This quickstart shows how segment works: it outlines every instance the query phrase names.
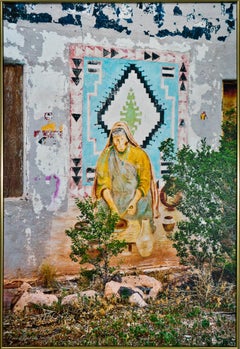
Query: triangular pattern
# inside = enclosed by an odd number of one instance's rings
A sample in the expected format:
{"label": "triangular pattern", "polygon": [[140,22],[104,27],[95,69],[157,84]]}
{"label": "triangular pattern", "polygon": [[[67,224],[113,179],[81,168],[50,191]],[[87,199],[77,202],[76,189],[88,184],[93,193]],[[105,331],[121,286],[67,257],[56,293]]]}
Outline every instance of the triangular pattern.
{"label": "triangular pattern", "polygon": [[82,114],[74,114],[76,113],[72,114],[72,116],[75,120],[77,122],[81,115]]}
{"label": "triangular pattern", "polygon": [[81,159],[79,158],[72,158],[73,163],[74,161],[75,166],[78,166],[79,162],[80,164]]}
{"label": "triangular pattern", "polygon": [[187,71],[185,67],[185,64],[183,62],[180,70],[180,72],[186,72]]}
{"label": "triangular pattern", "polygon": [[79,85],[80,79],[78,77],[72,77],[72,79],[77,87],[78,83]]}
{"label": "triangular pattern", "polygon": [[76,185],[78,185],[80,181],[81,177],[79,176],[72,176],[73,179]]}
{"label": "triangular pattern", "polygon": [[76,177],[81,169],[81,167],[72,167],[73,172],[74,171],[75,175]]}
{"label": "triangular pattern", "polygon": [[181,91],[185,91],[186,89],[186,88],[183,82],[182,81],[180,88]]}
{"label": "triangular pattern", "polygon": [[103,57],[109,56],[110,55],[110,51],[109,51],[105,49],[103,49]]}
{"label": "triangular pattern", "polygon": [[95,47],[89,46],[87,46],[85,50],[85,56],[96,56],[95,53],[96,49],[95,51]]}
{"label": "triangular pattern", "polygon": [[118,55],[118,52],[116,50],[112,49],[111,50],[111,58],[112,58],[117,55]]}
{"label": "triangular pattern", "polygon": [[152,56],[146,52],[144,52],[144,59],[146,60],[152,58]]}
{"label": "triangular pattern", "polygon": [[187,81],[186,75],[183,73],[182,73],[179,80],[182,81]]}
{"label": "triangular pattern", "polygon": [[160,56],[157,54],[153,52],[152,55],[152,59],[155,60],[159,58]]}
{"label": "triangular pattern", "polygon": [[72,62],[73,61],[75,66],[78,68],[81,63],[82,59],[76,58],[72,58]]}
{"label": "triangular pattern", "polygon": [[181,119],[179,125],[180,126],[182,127],[185,126],[185,122],[184,119]]}
{"label": "triangular pattern", "polygon": [[102,57],[102,47],[95,47],[94,53],[94,57]]}
{"label": "triangular pattern", "polygon": [[75,76],[75,77],[79,77],[80,73],[81,73],[82,69],[73,68],[72,70]]}

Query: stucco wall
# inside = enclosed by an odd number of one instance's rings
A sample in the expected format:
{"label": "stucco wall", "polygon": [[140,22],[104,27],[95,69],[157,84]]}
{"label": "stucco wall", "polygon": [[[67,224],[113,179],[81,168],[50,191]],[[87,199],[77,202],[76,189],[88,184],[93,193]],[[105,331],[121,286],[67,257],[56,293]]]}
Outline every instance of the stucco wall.
{"label": "stucco wall", "polygon": [[[81,119],[78,126],[73,126],[72,114],[80,112],[73,109],[76,104],[72,99],[72,67],[69,62],[70,47],[97,46],[104,48],[112,47],[139,52],[153,52],[188,57],[187,106],[185,124],[186,142],[195,148],[202,137],[206,137],[209,144],[217,147],[221,128],[222,80],[236,79],[236,4],[223,3],[137,4],[29,4],[15,4],[7,3],[4,8],[4,62],[20,63],[24,65],[24,128],[25,135],[24,164],[24,194],[22,198],[9,198],[5,200],[4,227],[4,273],[7,278],[34,274],[42,262],[46,258],[56,265],[60,273],[74,272],[79,268],[69,260],[69,242],[65,236],[64,230],[74,223],[77,212],[74,206],[74,196],[78,196],[88,189],[78,185],[76,189],[70,191],[72,159],[75,155],[74,144],[78,147],[77,133],[82,127]],[[199,116],[205,110],[208,119],[202,121]],[[47,113],[53,113],[50,122]],[[45,131],[52,130],[51,137]],[[54,124],[50,129],[49,122]]]}

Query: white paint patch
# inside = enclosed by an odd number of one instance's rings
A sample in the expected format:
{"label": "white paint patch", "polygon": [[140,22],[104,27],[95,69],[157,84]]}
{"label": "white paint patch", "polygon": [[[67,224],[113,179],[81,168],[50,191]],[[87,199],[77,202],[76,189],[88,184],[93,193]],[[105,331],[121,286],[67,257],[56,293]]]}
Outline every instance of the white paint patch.
{"label": "white paint patch", "polygon": [[38,65],[28,70],[28,78],[32,85],[31,92],[28,103],[28,107],[33,109],[36,113],[30,117],[36,119],[42,118],[45,112],[53,110],[56,106],[60,109],[64,110],[66,106],[62,97],[66,95],[67,91],[66,81],[66,77],[63,73],[54,71],[49,64],[48,70],[45,70],[43,66]]}
{"label": "white paint patch", "polygon": [[197,53],[196,51],[196,58],[198,61],[202,61],[206,56],[206,54],[207,54],[209,50],[209,46],[205,45],[207,44],[202,43],[201,46],[197,46],[196,49]]}
{"label": "white paint patch", "polygon": [[200,143],[201,139],[201,137],[197,136],[193,130],[191,130],[191,131],[188,135],[188,139],[190,146],[191,144],[191,149],[196,150]]}
{"label": "white paint patch", "polygon": [[7,44],[13,45],[12,44],[14,41],[15,45],[22,47],[24,46],[24,35],[20,34],[16,27],[17,27],[17,25],[13,23],[11,23],[4,27],[4,45]]}
{"label": "white paint patch", "polygon": [[151,37],[149,46],[153,48],[151,49],[158,49],[161,51],[166,51],[181,52],[183,53],[188,52],[191,50],[191,46],[189,43],[185,42],[178,42],[170,40],[166,40],[164,43],[159,41],[154,38],[152,38]]}
{"label": "white paint patch", "polygon": [[215,79],[212,81],[212,84],[214,88],[215,89],[219,90],[221,88],[221,84],[220,81],[219,81]]}
{"label": "white paint patch", "polygon": [[203,96],[207,94],[207,92],[211,93],[211,86],[208,85],[210,84],[204,83],[206,84],[198,85],[192,89],[191,97],[192,103],[192,115],[199,116],[200,116],[200,112],[205,109],[203,105],[202,104],[204,100],[204,105],[206,105],[208,102]]}
{"label": "white paint patch", "polygon": [[87,33],[84,35],[83,42],[85,45],[92,45],[94,46],[98,44],[97,43],[96,39],[93,38],[91,34],[92,33]]}
{"label": "white paint patch", "polygon": [[18,47],[14,46],[8,46],[7,48],[7,45],[4,49],[4,57],[6,58],[10,58],[11,60],[13,56],[14,58],[14,60],[17,61],[21,62],[25,62],[25,59],[23,55],[19,52]]}
{"label": "white paint patch", "polygon": [[65,37],[54,32],[49,32],[45,30],[43,30],[42,34],[43,42],[42,53],[41,57],[38,58],[38,62],[41,63],[48,62],[57,58],[62,60],[63,61],[65,60],[64,56],[64,52],[66,47],[66,45],[69,41],[69,38],[68,41]]}
{"label": "white paint patch", "polygon": [[26,255],[27,264],[30,266],[34,266],[34,268],[37,264],[36,258],[33,252],[31,241],[32,237],[32,232],[30,228],[26,228],[25,230],[26,242],[26,247],[25,245],[27,252],[27,257]]}
{"label": "white paint patch", "polygon": [[46,175],[52,174],[54,173],[57,175],[65,175],[66,171],[66,160],[63,160],[68,157],[68,153],[69,149],[68,145],[62,142],[60,137],[56,134],[56,139],[58,142],[54,145],[49,146],[45,145],[38,144],[37,146],[36,153],[36,157],[35,161],[40,171]]}
{"label": "white paint patch", "polygon": [[131,48],[134,46],[134,42],[131,39],[127,38],[120,38],[116,40],[116,47]]}
{"label": "white paint patch", "polygon": [[110,43],[107,38],[104,37],[99,43],[100,45],[105,46],[109,46],[110,44]]}
{"label": "white paint patch", "polygon": [[33,194],[32,200],[34,212],[37,214],[39,214],[43,208],[43,203],[42,205],[40,194],[39,195],[36,191],[36,189],[34,189]]}

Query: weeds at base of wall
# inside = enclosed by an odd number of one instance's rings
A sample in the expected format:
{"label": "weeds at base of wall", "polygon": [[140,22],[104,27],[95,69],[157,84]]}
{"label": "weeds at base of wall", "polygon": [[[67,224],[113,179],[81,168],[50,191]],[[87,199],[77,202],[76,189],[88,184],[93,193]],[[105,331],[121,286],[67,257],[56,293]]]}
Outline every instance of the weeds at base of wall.
{"label": "weeds at base of wall", "polygon": [[43,286],[48,288],[56,286],[57,282],[56,278],[57,274],[56,268],[51,264],[47,261],[45,261],[40,265],[39,269],[38,278],[39,281]]}
{"label": "weeds at base of wall", "polygon": [[10,312],[4,315],[3,324],[3,346],[120,346],[221,346],[236,346],[236,320],[235,316],[236,308],[235,300],[236,292],[236,286],[225,281],[216,284],[211,282],[204,301],[202,290],[206,291],[204,277],[198,277],[197,281],[190,280],[179,285],[171,284],[165,287],[155,300],[148,300],[148,306],[144,308],[131,306],[126,298],[119,299],[115,297],[107,300],[101,296],[95,299],[79,298],[79,302],[73,305],[61,305],[61,299],[68,294],[65,287],[59,288],[59,301],[51,307],[43,306],[32,306],[27,313],[17,315]]}

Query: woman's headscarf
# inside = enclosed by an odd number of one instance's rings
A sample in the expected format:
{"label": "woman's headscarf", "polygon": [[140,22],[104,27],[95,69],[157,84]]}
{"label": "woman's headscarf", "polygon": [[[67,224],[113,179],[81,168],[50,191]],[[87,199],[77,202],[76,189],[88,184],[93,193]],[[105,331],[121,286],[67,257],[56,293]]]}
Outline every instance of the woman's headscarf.
{"label": "woman's headscarf", "polygon": [[127,123],[119,121],[119,122],[114,123],[114,124],[111,129],[110,132],[107,143],[106,144],[105,149],[110,146],[112,145],[112,140],[113,132],[118,129],[123,129],[129,141],[133,146],[138,147],[139,147],[138,143],[137,143],[132,134]]}

